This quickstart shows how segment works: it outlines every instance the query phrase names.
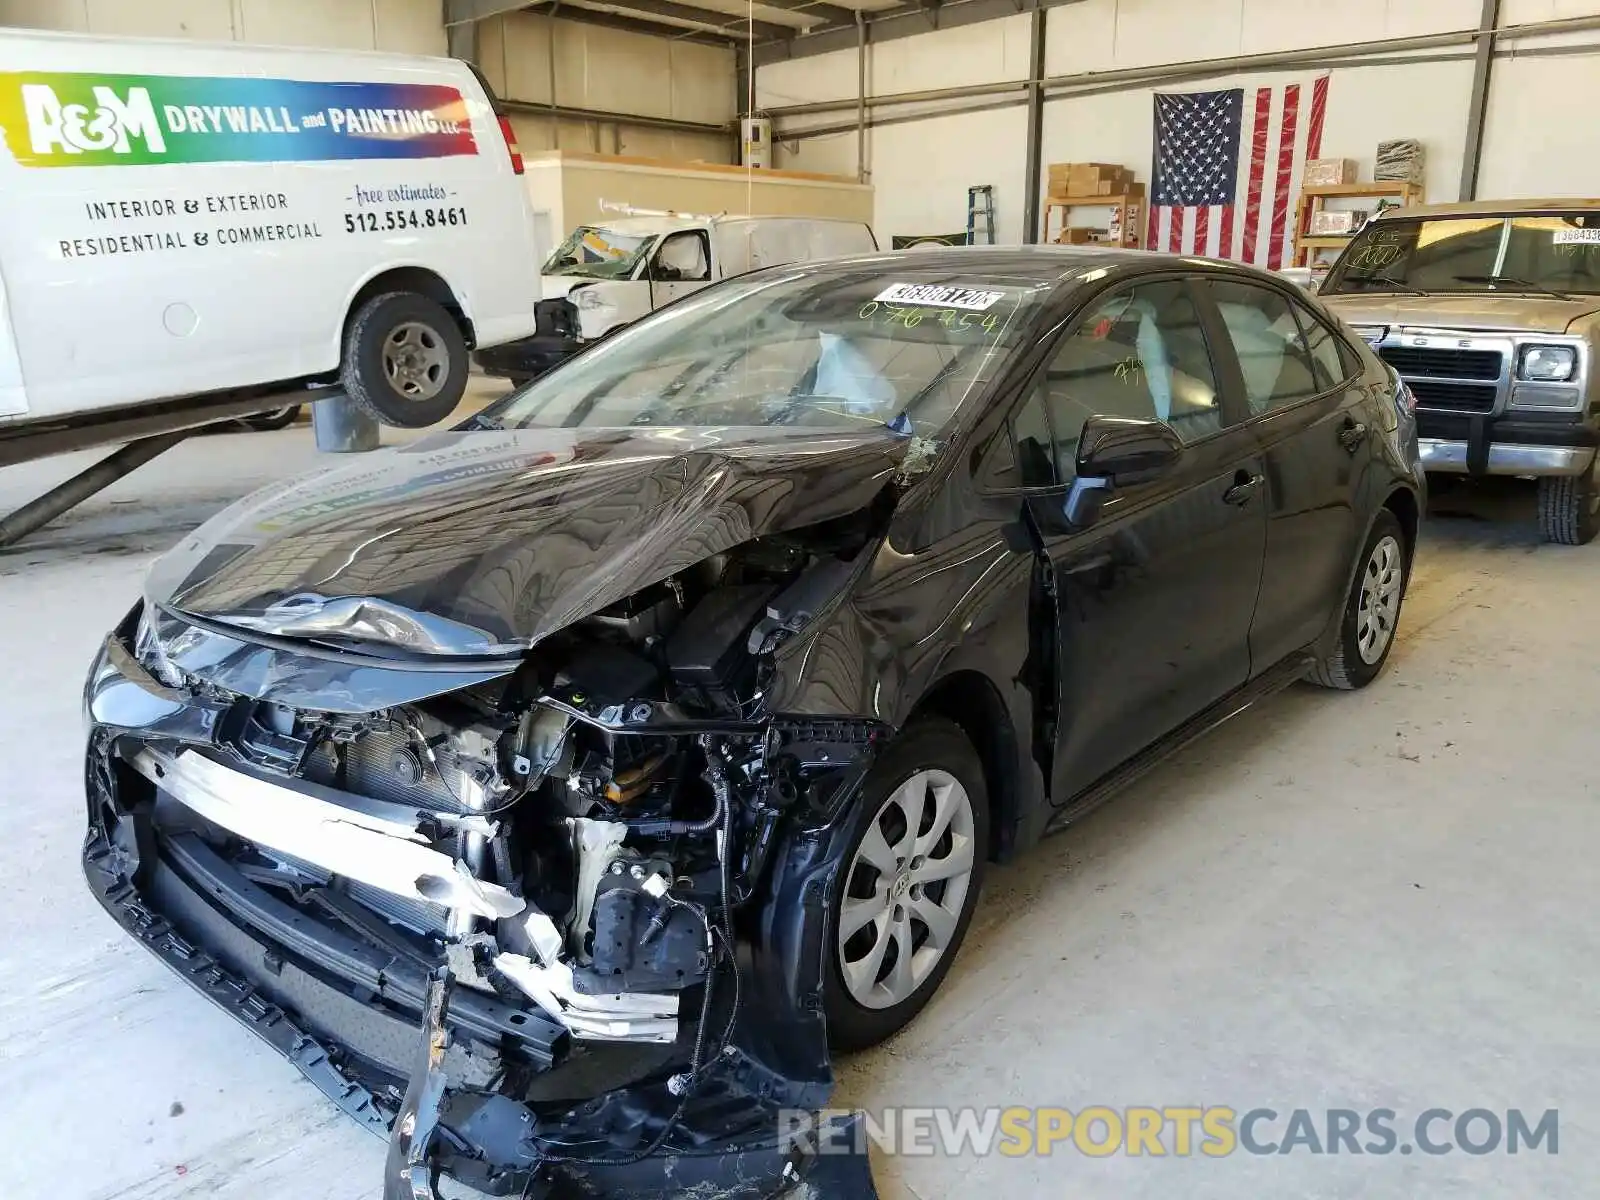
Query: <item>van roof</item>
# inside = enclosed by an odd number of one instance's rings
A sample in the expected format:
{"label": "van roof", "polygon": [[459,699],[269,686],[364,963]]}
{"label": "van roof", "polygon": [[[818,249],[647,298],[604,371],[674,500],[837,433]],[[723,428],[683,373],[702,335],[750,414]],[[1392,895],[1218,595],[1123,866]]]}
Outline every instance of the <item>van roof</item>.
{"label": "van roof", "polygon": [[235,53],[242,55],[290,55],[323,59],[354,59],[393,63],[410,63],[427,62],[441,69],[471,70],[466,62],[446,56],[413,54],[390,51],[324,48],[309,46],[246,43],[223,41],[132,36],[108,36],[85,33],[5,27],[0,27],[0,42],[50,42],[68,45],[136,46],[143,48],[160,48],[178,52]]}

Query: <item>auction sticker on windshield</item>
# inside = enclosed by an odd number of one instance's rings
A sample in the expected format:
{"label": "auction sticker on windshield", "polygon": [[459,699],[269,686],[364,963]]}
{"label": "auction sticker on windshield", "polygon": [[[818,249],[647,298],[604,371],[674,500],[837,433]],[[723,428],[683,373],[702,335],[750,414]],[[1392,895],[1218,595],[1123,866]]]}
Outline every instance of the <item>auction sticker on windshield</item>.
{"label": "auction sticker on windshield", "polygon": [[910,304],[934,307],[956,308],[973,311],[985,311],[1004,298],[1005,293],[999,291],[977,290],[940,285],[895,283],[873,298],[884,303]]}
{"label": "auction sticker on windshield", "polygon": [[1556,230],[1553,234],[1553,243],[1557,245],[1592,244],[1600,244],[1600,227],[1595,228],[1571,228]]}

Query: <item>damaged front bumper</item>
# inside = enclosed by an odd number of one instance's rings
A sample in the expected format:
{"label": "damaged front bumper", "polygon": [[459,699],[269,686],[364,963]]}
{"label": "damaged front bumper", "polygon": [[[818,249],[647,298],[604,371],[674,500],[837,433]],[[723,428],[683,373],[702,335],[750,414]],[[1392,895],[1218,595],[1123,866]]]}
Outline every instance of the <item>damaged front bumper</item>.
{"label": "damaged front bumper", "polygon": [[[86,877],[95,896],[118,923],[183,979],[283,1055],[344,1113],[390,1143],[384,1200],[430,1200],[442,1173],[494,1196],[667,1197],[688,1192],[737,1200],[784,1196],[803,1184],[820,1200],[873,1200],[876,1195],[864,1157],[817,1153],[816,1133],[797,1138],[795,1114],[821,1107],[828,1085],[773,1077],[734,1041],[698,1096],[700,1110],[681,1115],[682,1139],[630,1163],[678,1105],[663,1074],[577,1102],[556,1116],[490,1090],[509,1039],[518,1054],[550,1066],[565,1047],[566,1032],[534,1010],[513,1011],[491,999],[451,987],[449,969],[385,960],[332,927],[318,927],[243,879],[199,841],[181,836],[168,840],[132,814],[92,825],[82,854]],[[824,1131],[828,1145],[861,1145],[853,1130]],[[793,1035],[795,1030],[751,1028],[757,1043]]]}
{"label": "damaged front bumper", "polygon": [[[771,851],[767,899],[737,949],[738,1009],[723,1054],[703,1069],[687,1103],[678,1094],[686,1052],[684,1044],[576,1046],[571,1031],[533,1003],[521,1005],[456,983],[444,961],[404,954],[278,898],[151,799],[155,757],[170,767],[174,745],[203,745],[216,728],[203,706],[143,691],[149,721],[140,728],[106,718],[112,708],[126,715],[130,680],[103,655],[91,675],[87,772],[88,826],[82,861],[92,892],[117,922],[182,978],[284,1055],[340,1109],[389,1143],[384,1200],[430,1200],[443,1174],[488,1194],[533,1197],[666,1197],[690,1193],[740,1200],[803,1194],[827,1200],[873,1200],[875,1193],[864,1153],[820,1153],[820,1147],[861,1147],[858,1129],[814,1124],[833,1084],[821,1011],[821,972],[828,896],[837,859],[837,829],[802,830]],[[221,782],[202,771],[186,780],[190,797],[209,788],[218,806],[240,801],[232,774]],[[505,898],[486,891],[469,899],[494,912]],[[382,832],[351,826],[352,841]],[[504,1084],[512,1074],[528,1083],[509,1093]],[[208,816],[236,824],[221,807]]]}

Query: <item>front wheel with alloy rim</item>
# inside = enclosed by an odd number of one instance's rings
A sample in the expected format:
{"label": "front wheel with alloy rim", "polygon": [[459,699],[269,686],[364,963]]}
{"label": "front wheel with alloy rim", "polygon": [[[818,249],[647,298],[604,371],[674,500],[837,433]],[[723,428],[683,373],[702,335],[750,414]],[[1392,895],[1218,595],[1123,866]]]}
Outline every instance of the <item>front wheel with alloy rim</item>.
{"label": "front wheel with alloy rim", "polygon": [[989,830],[988,796],[979,758],[959,726],[942,719],[921,718],[906,727],[872,768],[858,802],[830,913],[832,931],[823,989],[830,1042],[839,1050],[857,1050],[876,1044],[904,1027],[932,997],[949,969],[969,923],[981,885]]}
{"label": "front wheel with alloy rim", "polygon": [[1591,471],[1580,476],[1540,478],[1538,482],[1538,509],[1541,537],[1548,542],[1567,545],[1583,545],[1593,540],[1600,529],[1600,490]]}
{"label": "front wheel with alloy rim", "polygon": [[468,377],[468,353],[463,333],[452,315],[437,301],[417,293],[396,291],[371,298],[355,312],[346,333],[340,381],[348,396],[361,408],[387,426],[419,429],[436,423],[452,414],[464,394]]}
{"label": "front wheel with alloy rim", "polygon": [[1391,510],[1380,510],[1362,550],[1356,575],[1341,611],[1337,636],[1332,653],[1314,668],[1311,679],[1324,686],[1345,689],[1363,688],[1378,676],[1394,644],[1410,566],[1410,548],[1404,531]]}

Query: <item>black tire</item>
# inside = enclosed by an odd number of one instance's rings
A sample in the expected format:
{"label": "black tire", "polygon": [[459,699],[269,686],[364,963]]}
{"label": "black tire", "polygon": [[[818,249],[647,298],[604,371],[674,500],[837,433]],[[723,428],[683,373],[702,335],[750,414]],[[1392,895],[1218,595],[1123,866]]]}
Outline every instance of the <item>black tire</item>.
{"label": "black tire", "polygon": [[1538,480],[1538,507],[1540,532],[1544,541],[1564,545],[1584,545],[1592,541],[1600,530],[1600,494],[1591,471],[1580,476],[1564,477],[1543,477]]}
{"label": "black tire", "polygon": [[242,418],[240,422],[255,431],[273,431],[285,428],[298,419],[301,411],[301,405],[292,405],[285,408]]}
{"label": "black tire", "polygon": [[[401,428],[424,428],[448,418],[460,402],[468,382],[469,358],[462,331],[450,313],[436,301],[415,292],[392,292],[373,297],[358,308],[346,331],[340,381],[347,395],[363,410],[385,425]],[[437,361],[429,367],[425,385],[399,383],[392,379],[385,363],[391,339],[416,331]],[[423,387],[409,394],[404,387]]]}
{"label": "black tire", "polygon": [[[839,1052],[862,1050],[886,1039],[907,1025],[935,994],[958,953],[981,889],[989,837],[989,801],[981,761],[960,727],[943,718],[919,718],[906,727],[875,763],[852,810],[850,829],[830,904],[824,972],[824,1007],[830,1044]],[[942,771],[954,777],[966,791],[972,816],[972,864],[958,919],[940,960],[907,998],[888,1007],[869,1007],[856,1001],[844,979],[842,957],[845,951],[837,936],[841,912],[851,890],[850,869],[866,835],[889,814],[904,814],[889,801],[901,784],[928,769]]]}
{"label": "black tire", "polygon": [[[1391,511],[1384,509],[1379,511],[1361,551],[1350,589],[1341,608],[1337,638],[1330,655],[1314,667],[1309,679],[1322,686],[1344,690],[1364,688],[1380,674],[1392,649],[1408,583],[1413,550],[1400,523]],[[1387,638],[1380,655],[1370,662],[1363,656],[1358,630],[1365,579],[1378,547],[1386,538],[1394,540],[1399,549],[1399,592]]]}

